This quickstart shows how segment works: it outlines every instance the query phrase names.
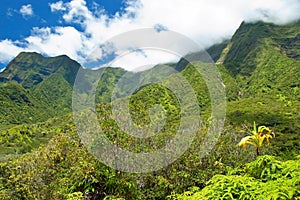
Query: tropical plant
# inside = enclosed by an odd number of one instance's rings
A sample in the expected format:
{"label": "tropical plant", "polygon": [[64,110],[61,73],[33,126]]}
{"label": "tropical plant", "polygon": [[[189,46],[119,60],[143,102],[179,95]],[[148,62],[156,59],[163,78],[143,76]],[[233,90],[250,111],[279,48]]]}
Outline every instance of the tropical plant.
{"label": "tropical plant", "polygon": [[194,187],[186,191],[181,194],[173,193],[166,199],[175,200],[199,200],[197,199],[206,200],[216,199],[231,200],[235,199],[244,200],[269,200],[292,199],[299,199],[300,192],[299,177],[300,170],[299,166],[300,162],[300,157],[296,156],[293,160],[281,161],[272,156],[266,155],[257,158],[255,161],[248,163],[242,167],[236,168],[232,170],[226,175],[219,174],[214,176],[207,182],[205,187],[201,189]]}
{"label": "tropical plant", "polygon": [[275,133],[272,130],[265,126],[260,126],[257,128],[255,121],[253,124],[253,130],[251,131],[249,130],[248,132],[250,135],[243,138],[241,140],[238,145],[238,146],[246,148],[247,144],[254,146],[256,149],[256,153],[258,157],[260,154],[259,150],[263,145],[263,143],[266,139],[266,141],[269,146],[270,142],[269,140],[275,137]]}

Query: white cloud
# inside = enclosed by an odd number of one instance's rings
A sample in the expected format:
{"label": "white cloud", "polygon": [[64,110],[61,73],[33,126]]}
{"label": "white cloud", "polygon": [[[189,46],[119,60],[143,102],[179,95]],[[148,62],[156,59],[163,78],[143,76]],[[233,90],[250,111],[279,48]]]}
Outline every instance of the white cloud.
{"label": "white cloud", "polygon": [[129,52],[127,54],[123,55],[120,56],[110,63],[110,66],[115,67],[119,67],[121,66],[126,69],[132,71],[141,71],[152,67],[159,63],[163,63],[162,64],[174,61],[174,60],[178,60],[181,58],[176,55],[166,51],[155,49],[157,50],[151,49],[146,49],[141,51],[141,50]]}
{"label": "white cloud", "polygon": [[64,54],[68,55],[73,58],[79,59],[77,50],[83,49],[81,46],[83,42],[81,33],[73,27],[67,26],[69,27],[56,27],[51,30],[50,28],[34,28],[33,31],[32,36],[26,38],[27,44],[28,42],[27,48],[32,49],[36,51],[44,53],[50,56],[54,56]]}
{"label": "white cloud", "polygon": [[[8,48],[12,51],[0,54],[0,62],[5,62],[19,51],[35,51],[52,56],[62,54],[66,54],[72,58],[79,61],[84,64],[87,58],[93,50],[103,44],[109,39],[125,32],[137,29],[153,27],[168,30],[175,31],[190,38],[202,47],[206,47],[230,37],[238,27],[242,21],[251,21],[262,20],[280,24],[289,22],[300,18],[300,0],[243,0],[245,1],[235,0],[222,1],[216,0],[190,0],[186,1],[180,0],[125,0],[125,7],[122,11],[117,13],[112,17],[107,16],[101,6],[94,6],[92,10],[88,8],[85,0],[72,0],[66,4],[61,0],[49,5],[52,12],[58,12],[62,15],[62,19],[70,25],[69,26],[33,28],[32,35],[24,39],[27,47],[21,48],[17,46],[18,41],[0,41],[0,49]],[[136,52],[131,54],[114,64],[132,70],[132,66],[136,66],[133,62],[142,64],[146,59],[150,62],[169,62],[176,57],[164,54],[160,56],[150,51],[146,51],[146,57]],[[33,14],[31,4],[22,7],[22,12],[27,15]],[[81,26],[81,32],[70,26],[73,23]],[[98,54],[103,56],[110,50],[106,48],[107,52],[102,51]],[[144,41],[150,40],[145,35]],[[156,41],[148,41],[153,43],[154,46]]]}
{"label": "white cloud", "polygon": [[63,15],[63,17],[66,22],[70,22],[82,24],[89,20],[93,19],[93,17],[91,11],[87,8],[85,0],[74,0],[67,4],[66,4],[68,11],[67,13]]}
{"label": "white cloud", "polygon": [[28,17],[33,15],[34,13],[32,7],[32,5],[30,4],[26,4],[28,5],[24,5],[20,8],[19,12],[21,12],[19,13],[23,15],[23,17]]}
{"label": "white cloud", "polygon": [[55,3],[50,4],[52,3],[49,4],[51,11],[51,12],[60,11],[65,11],[66,9],[63,4],[63,1],[59,1]]}
{"label": "white cloud", "polygon": [[7,39],[5,40],[0,41],[0,60],[2,63],[6,63],[10,61],[12,59],[20,52],[26,50],[20,47],[19,47],[17,42],[14,42],[10,40]]}
{"label": "white cloud", "polygon": [[296,0],[269,0],[261,1],[255,0],[257,1],[249,2],[249,5],[252,9],[247,12],[245,12],[245,17],[246,21],[251,21],[262,20],[267,22],[271,22],[279,24],[283,24],[292,21],[296,20],[300,18],[300,12],[299,14],[300,6],[300,2]]}

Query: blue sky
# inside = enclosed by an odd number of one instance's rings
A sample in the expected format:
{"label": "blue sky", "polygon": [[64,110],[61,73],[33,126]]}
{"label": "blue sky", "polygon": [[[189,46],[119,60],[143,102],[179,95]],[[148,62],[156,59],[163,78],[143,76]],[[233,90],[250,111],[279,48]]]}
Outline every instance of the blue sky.
{"label": "blue sky", "polygon": [[[17,40],[29,36],[33,27],[57,26],[58,25],[63,26],[67,23],[58,23],[62,17],[57,13],[52,13],[49,5],[58,1],[56,0],[52,0],[48,1],[42,0],[24,0],[20,1],[16,0],[0,0],[0,24],[2,24],[0,31],[0,40],[6,39],[10,39]],[[124,5],[121,0],[112,0],[114,1],[106,0],[98,1],[99,7],[104,8],[106,13],[112,17],[116,12],[120,12]],[[96,1],[86,1],[88,7],[92,10]],[[32,14],[24,12],[27,10],[23,8],[23,15],[21,11],[22,7],[27,5],[31,5],[26,9],[28,10],[32,10]],[[68,2],[67,0],[63,2]]]}
{"label": "blue sky", "polygon": [[[0,69],[6,66],[8,62],[22,51],[34,51],[47,56],[54,56],[65,54],[84,65],[87,61],[88,56],[99,46],[106,47],[105,42],[110,38],[128,31],[144,28],[158,28],[164,31],[175,31],[192,39],[204,48],[230,37],[238,27],[242,21],[253,21],[262,20],[279,24],[299,20],[300,0],[246,0],[242,1],[238,0],[219,1],[215,0],[208,1],[204,0],[97,0],[52,0],[48,1],[42,0],[0,0]],[[128,59],[124,59],[116,64],[127,69],[134,65],[139,65],[150,59],[154,63],[175,61],[175,57],[163,54],[159,57],[157,53],[149,52],[134,51]],[[98,56],[104,61],[112,59],[111,55],[118,56],[118,52],[112,52],[114,49],[102,48]]]}

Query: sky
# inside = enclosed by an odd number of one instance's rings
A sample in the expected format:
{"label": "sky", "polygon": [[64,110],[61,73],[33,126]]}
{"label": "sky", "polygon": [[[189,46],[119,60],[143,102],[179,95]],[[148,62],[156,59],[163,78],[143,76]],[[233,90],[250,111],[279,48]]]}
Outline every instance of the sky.
{"label": "sky", "polygon": [[93,55],[98,52],[97,59],[102,66],[108,63],[115,67],[122,67],[128,70],[133,70],[137,67],[149,63],[153,64],[168,62],[175,62],[178,56],[169,53],[144,49],[140,46],[130,47],[132,51],[126,57],[113,62],[120,54],[113,45],[107,42],[127,32],[147,28],[153,28],[158,33],[172,31],[183,35],[195,42],[202,48],[206,48],[232,36],[242,21],[251,22],[261,20],[278,24],[288,23],[300,19],[300,0],[294,0],[218,0],[97,0],[26,0],[0,0],[0,69],[5,67],[10,61],[22,51],[37,52],[45,56],[51,56],[66,55],[78,62],[85,67]]}

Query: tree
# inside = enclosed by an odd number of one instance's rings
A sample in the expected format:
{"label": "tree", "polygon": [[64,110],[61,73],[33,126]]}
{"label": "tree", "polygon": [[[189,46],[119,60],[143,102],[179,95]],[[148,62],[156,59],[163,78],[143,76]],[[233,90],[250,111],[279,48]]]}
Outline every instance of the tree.
{"label": "tree", "polygon": [[254,121],[253,125],[253,129],[251,132],[250,130],[248,131],[249,135],[241,139],[241,140],[238,145],[238,146],[246,148],[247,144],[254,146],[256,148],[256,152],[257,156],[260,155],[259,149],[262,147],[264,141],[266,140],[266,141],[269,146],[270,142],[269,140],[275,137],[275,133],[272,130],[265,126],[259,126],[257,129],[256,124]]}

